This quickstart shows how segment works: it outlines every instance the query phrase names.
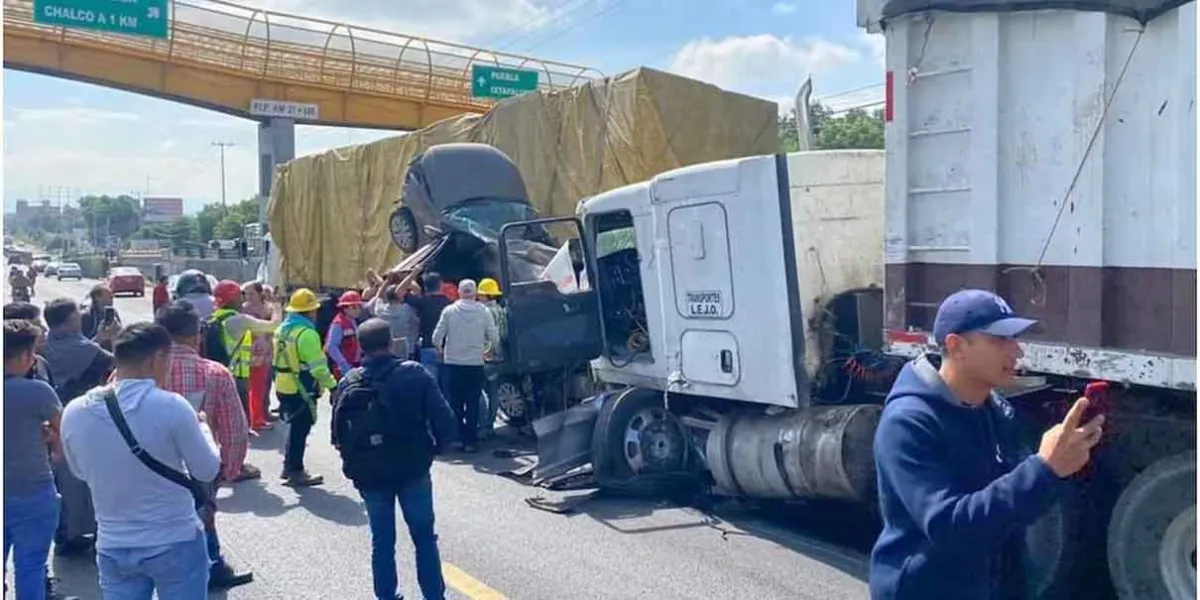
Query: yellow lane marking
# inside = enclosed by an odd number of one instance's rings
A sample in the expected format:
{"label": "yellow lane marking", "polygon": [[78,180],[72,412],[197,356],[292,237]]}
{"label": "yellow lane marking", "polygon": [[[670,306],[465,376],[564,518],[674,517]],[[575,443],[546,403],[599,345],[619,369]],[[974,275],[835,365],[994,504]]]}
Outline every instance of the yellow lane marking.
{"label": "yellow lane marking", "polygon": [[453,564],[443,562],[442,567],[444,578],[448,586],[474,600],[507,600],[507,597],[496,590],[479,581]]}

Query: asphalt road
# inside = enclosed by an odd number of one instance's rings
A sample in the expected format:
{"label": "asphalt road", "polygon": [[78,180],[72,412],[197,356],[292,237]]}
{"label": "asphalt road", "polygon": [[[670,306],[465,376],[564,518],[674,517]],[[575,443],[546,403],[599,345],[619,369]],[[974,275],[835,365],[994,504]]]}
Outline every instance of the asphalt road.
{"label": "asphalt road", "polygon": [[[866,517],[851,509],[724,502],[704,511],[658,502],[606,499],[589,501],[567,516],[528,508],[526,498],[570,496],[525,486],[495,474],[531,461],[527,455],[514,459],[497,458],[491,451],[500,447],[528,451],[531,443],[504,431],[475,455],[442,457],[433,470],[440,547],[451,598],[495,599],[504,598],[561,600],[565,598],[779,598],[825,600],[867,597],[865,557],[872,533]],[[325,476],[326,485],[298,491],[281,485],[276,476],[282,466],[283,425],[253,440],[249,461],[263,469],[264,478],[221,490],[218,524],[228,559],[255,572],[255,582],[215,596],[236,599],[370,599],[370,540],[365,512],[356,491],[341,474],[338,458],[328,441],[329,409],[322,401],[320,420],[310,438],[306,461],[311,472]],[[89,599],[99,598],[94,565],[89,558],[56,559],[53,566],[63,592]],[[96,281],[58,282],[51,279],[38,281],[35,303],[61,296],[81,299]],[[403,592],[407,598],[420,598],[414,578],[412,548],[402,527],[397,551]],[[151,318],[149,293],[145,298],[117,298],[116,306],[126,324]]]}

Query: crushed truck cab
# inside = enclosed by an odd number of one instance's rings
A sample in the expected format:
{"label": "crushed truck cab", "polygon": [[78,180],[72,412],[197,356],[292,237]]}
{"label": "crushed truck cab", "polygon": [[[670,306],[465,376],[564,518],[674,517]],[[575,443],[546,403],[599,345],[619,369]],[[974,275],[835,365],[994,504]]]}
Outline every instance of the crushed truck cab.
{"label": "crushed truck cab", "polygon": [[[883,158],[882,151],[827,151],[751,157],[704,164],[667,172],[647,182],[621,187],[583,201],[579,211],[590,288],[565,295],[546,282],[517,282],[505,277],[511,331],[546,345],[539,352],[569,356],[590,355],[594,376],[607,383],[790,408],[806,407],[834,339],[821,327],[839,299],[853,294],[853,311],[874,319],[875,339],[880,329],[877,315],[882,292]],[[537,334],[537,330],[557,328],[555,336]]]}

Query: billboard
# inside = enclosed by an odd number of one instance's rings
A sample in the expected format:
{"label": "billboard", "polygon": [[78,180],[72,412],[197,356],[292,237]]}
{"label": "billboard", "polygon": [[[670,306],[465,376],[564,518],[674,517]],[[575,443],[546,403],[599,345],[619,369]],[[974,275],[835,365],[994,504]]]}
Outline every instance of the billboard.
{"label": "billboard", "polygon": [[181,218],[183,214],[183,198],[147,197],[143,199],[143,207],[142,222],[149,223],[172,222]]}

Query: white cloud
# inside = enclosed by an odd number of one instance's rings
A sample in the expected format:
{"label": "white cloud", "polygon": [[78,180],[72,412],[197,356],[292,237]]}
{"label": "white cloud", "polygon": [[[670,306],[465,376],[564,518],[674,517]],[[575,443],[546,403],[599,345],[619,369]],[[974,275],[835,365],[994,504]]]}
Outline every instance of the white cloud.
{"label": "white cloud", "polygon": [[58,124],[68,124],[75,126],[90,124],[95,125],[107,122],[129,122],[139,120],[138,115],[131,113],[103,110],[78,106],[69,108],[15,108],[13,112],[15,116],[14,120],[17,126],[21,123],[38,123],[39,126],[48,122]]}
{"label": "white cloud", "polygon": [[781,2],[783,1],[774,3],[771,10],[774,14],[781,15],[787,15],[796,12],[799,8],[797,4],[792,2]]}
{"label": "white cloud", "polygon": [[[548,0],[408,0],[402,3],[391,0],[327,0],[317,3],[306,0],[246,0],[241,3],[252,8],[355,25],[442,41],[461,42],[479,41],[520,29],[544,24],[559,15],[554,9],[557,4]],[[181,18],[200,18],[231,30],[238,28],[237,19],[214,12],[239,13],[243,18],[251,13],[224,6],[211,6],[215,11],[199,11],[191,8],[188,15],[179,14]],[[299,25],[328,34],[330,25],[272,15],[273,34],[289,35],[279,25],[295,27]],[[361,38],[375,37],[369,34],[355,35]],[[239,27],[246,27],[243,19]],[[292,35],[304,35],[294,31]],[[202,0],[197,5],[205,6]]]}
{"label": "white cloud", "polygon": [[885,68],[886,47],[884,35],[879,34],[875,34],[862,31],[860,34],[861,43],[867,48],[876,65],[880,68]]}
{"label": "white cloud", "polygon": [[852,63],[860,58],[859,52],[848,46],[821,39],[799,41],[767,34],[743,37],[729,37],[717,40],[706,38],[689,42],[679,50],[672,61],[670,69],[679,74],[712,83],[731,90],[750,90],[756,86],[800,79],[806,74],[820,73]]}
{"label": "white cloud", "polygon": [[[170,121],[161,118],[132,120],[122,114],[98,110],[64,108],[26,109],[8,107],[9,119],[18,126],[5,129],[4,179],[6,207],[10,210],[17,198],[35,199],[49,186],[64,187],[74,194],[107,194],[138,193],[185,198],[185,210],[196,211],[205,203],[218,202],[221,196],[220,154],[211,142],[218,140],[235,144],[226,149],[226,193],[231,202],[257,195],[258,175],[257,125],[252,121],[217,115]],[[349,144],[363,143],[396,134],[392,132],[301,126],[296,129],[296,154],[302,155]]]}

